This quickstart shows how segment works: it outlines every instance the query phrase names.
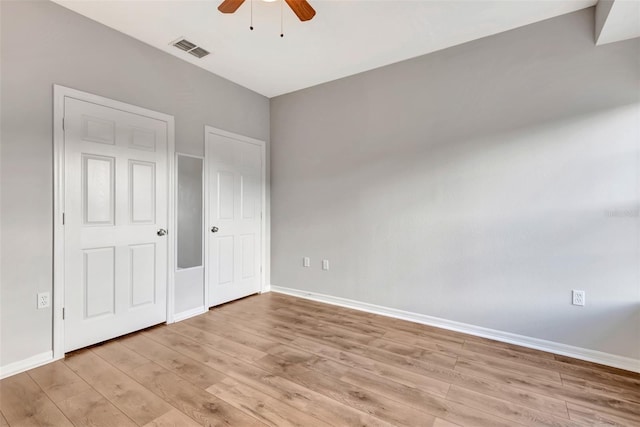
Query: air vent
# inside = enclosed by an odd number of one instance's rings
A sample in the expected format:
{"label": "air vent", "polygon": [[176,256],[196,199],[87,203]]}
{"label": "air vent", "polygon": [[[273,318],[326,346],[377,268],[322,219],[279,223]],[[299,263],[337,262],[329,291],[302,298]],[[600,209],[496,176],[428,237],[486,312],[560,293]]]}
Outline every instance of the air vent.
{"label": "air vent", "polygon": [[210,54],[210,52],[183,38],[179,38],[171,43],[170,44],[177,48],[190,54],[198,58],[201,58]]}
{"label": "air vent", "polygon": [[196,47],[188,52],[189,53],[197,57],[197,58],[201,58],[207,55],[209,55],[209,52],[206,50],[200,47]]}
{"label": "air vent", "polygon": [[173,43],[173,47],[174,46],[184,51],[189,51],[196,47],[196,45],[190,42],[185,39],[181,39],[176,42]]}

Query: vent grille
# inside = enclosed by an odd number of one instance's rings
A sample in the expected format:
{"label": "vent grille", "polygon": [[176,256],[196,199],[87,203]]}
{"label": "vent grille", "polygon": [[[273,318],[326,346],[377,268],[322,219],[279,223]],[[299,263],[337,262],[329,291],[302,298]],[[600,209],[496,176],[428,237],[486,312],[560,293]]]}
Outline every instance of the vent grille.
{"label": "vent grille", "polygon": [[198,58],[201,58],[210,54],[210,52],[183,38],[179,38],[179,39],[170,43],[172,45],[177,48],[190,54]]}
{"label": "vent grille", "polygon": [[206,50],[200,47],[197,47],[187,52],[199,58],[201,58],[207,55],[209,55],[209,52]]}
{"label": "vent grille", "polygon": [[174,46],[184,51],[189,51],[196,47],[196,45],[192,43],[185,39],[182,39],[172,44]]}

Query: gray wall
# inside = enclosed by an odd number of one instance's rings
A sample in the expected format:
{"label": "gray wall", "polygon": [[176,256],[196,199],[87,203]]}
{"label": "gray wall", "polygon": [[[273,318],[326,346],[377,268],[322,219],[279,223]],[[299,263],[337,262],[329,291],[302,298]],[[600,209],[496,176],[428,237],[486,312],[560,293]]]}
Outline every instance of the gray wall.
{"label": "gray wall", "polygon": [[[51,350],[52,332],[52,313],[50,309],[36,310],[36,292],[52,291],[52,85],[59,84],[176,116],[176,151],[199,155],[203,155],[203,137],[205,124],[263,140],[269,140],[269,100],[264,97],[175,58],[50,2],[0,1],[1,23],[1,149],[1,198],[0,223],[1,245],[0,306],[0,366]],[[202,289],[177,289],[176,313],[202,304]]]}
{"label": "gray wall", "polygon": [[[271,99],[272,183],[272,284],[366,302],[633,358],[640,358],[640,221],[637,211],[640,204],[640,39],[594,47],[594,12],[591,8],[287,95]],[[586,307],[571,306],[571,289],[586,290]],[[330,259],[332,269],[322,272],[320,259]],[[302,268],[302,256],[311,256],[312,268]]]}

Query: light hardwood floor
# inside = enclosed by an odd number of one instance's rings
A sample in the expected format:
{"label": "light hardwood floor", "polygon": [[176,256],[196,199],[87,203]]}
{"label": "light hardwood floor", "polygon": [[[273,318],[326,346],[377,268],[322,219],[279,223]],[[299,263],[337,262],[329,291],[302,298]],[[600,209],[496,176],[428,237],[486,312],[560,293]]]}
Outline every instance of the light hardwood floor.
{"label": "light hardwood floor", "polygon": [[251,297],[210,310],[205,314],[173,325],[158,326],[67,355],[65,359],[0,381],[0,426],[198,426],[365,426],[405,425],[410,426],[640,426],[640,375],[612,368],[449,331],[273,293]]}

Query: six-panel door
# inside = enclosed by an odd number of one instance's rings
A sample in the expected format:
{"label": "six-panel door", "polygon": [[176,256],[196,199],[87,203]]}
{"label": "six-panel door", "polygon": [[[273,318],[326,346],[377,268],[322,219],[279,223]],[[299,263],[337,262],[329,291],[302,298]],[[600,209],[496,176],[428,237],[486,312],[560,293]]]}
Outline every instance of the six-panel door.
{"label": "six-panel door", "polygon": [[65,351],[70,351],[166,321],[167,243],[167,237],[158,235],[159,229],[167,229],[167,122],[67,97],[64,104],[65,172]]}
{"label": "six-panel door", "polygon": [[262,149],[259,145],[208,132],[206,137],[209,199],[209,250],[208,269],[209,307],[260,292],[261,288],[261,224],[262,202]]}

